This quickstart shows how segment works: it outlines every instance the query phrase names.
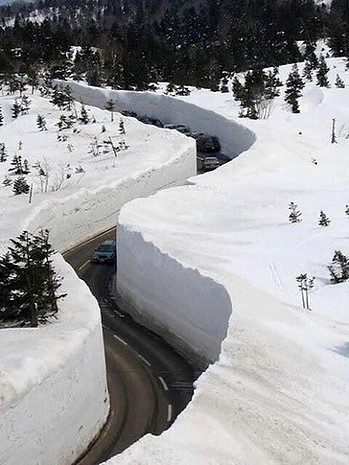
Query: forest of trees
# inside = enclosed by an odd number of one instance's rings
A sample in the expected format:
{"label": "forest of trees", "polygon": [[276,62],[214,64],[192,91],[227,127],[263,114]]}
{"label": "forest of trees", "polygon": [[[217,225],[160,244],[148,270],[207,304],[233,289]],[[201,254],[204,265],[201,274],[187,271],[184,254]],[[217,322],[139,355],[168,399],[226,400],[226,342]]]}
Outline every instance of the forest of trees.
{"label": "forest of trees", "polygon": [[[150,82],[163,81],[214,88],[225,70],[231,73],[256,67],[274,66],[303,60],[296,42],[301,40],[313,45],[318,38],[326,38],[335,55],[348,56],[349,26],[348,0],[333,0],[331,7],[308,0],[201,0],[150,0],[143,2],[131,0],[41,0],[34,3],[18,3],[0,8],[0,69],[2,73],[25,73],[34,77],[39,72],[48,71],[51,77],[84,76],[91,85],[109,84],[116,88],[143,90],[148,88]],[[73,59],[71,46],[83,47]],[[42,20],[34,22],[27,19],[35,12]]]}

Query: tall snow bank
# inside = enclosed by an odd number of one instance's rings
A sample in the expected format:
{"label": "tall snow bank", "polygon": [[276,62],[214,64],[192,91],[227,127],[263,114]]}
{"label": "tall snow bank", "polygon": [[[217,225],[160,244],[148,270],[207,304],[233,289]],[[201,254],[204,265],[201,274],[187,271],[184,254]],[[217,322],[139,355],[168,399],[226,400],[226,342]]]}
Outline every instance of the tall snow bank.
{"label": "tall snow bank", "polygon": [[[136,301],[143,291],[147,297],[146,308],[150,319],[162,304],[164,316],[170,324],[177,324],[183,292],[192,295],[174,273],[199,270],[194,280],[197,301],[205,288],[206,278],[202,278],[202,287],[198,286],[199,276],[207,276],[224,287],[232,302],[232,311],[219,359],[199,378],[193,400],[172,427],[159,438],[145,437],[120,456],[110,460],[110,464],[221,465],[299,465],[347,465],[349,456],[349,427],[348,316],[349,284],[331,285],[327,266],[337,249],[348,255],[348,218],[344,211],[349,197],[348,178],[349,166],[347,129],[349,98],[347,89],[336,89],[333,85],[337,73],[349,85],[349,76],[343,59],[329,60],[331,89],[320,89],[308,82],[300,100],[301,114],[291,114],[282,97],[276,99],[269,120],[243,121],[257,136],[257,141],[248,151],[212,173],[193,178],[190,185],[161,192],[148,199],[134,201],[123,208],[120,217],[122,235],[119,244],[120,249],[143,239],[136,249],[148,251],[146,256],[138,258],[129,251],[130,261],[141,261],[144,270],[158,266],[162,287],[156,288],[145,272],[143,278],[139,272],[133,291],[127,271],[136,269],[136,264],[128,263],[124,271],[120,266],[118,287]],[[203,91],[192,92],[189,100],[218,112],[229,119],[237,116],[239,109],[229,96]],[[301,272],[315,277],[315,285],[310,295],[311,311],[303,309],[296,278]],[[288,222],[288,204],[295,201],[302,213],[302,222],[294,225]],[[225,315],[227,309],[218,307],[211,310],[212,326]],[[337,144],[330,144],[331,117],[336,117]],[[192,314],[186,317],[192,322],[200,321],[200,308],[187,305]],[[332,221],[327,228],[318,224],[321,208]],[[280,76],[285,81],[291,66],[280,69]],[[168,267],[168,257],[178,264]],[[173,300],[163,303],[163,293]],[[173,309],[171,315],[166,314],[166,307]],[[152,249],[155,256],[147,257]]]}
{"label": "tall snow bank", "polygon": [[195,141],[182,137],[182,144],[177,146],[176,153],[161,165],[142,170],[135,167],[121,177],[106,183],[101,182],[100,186],[93,185],[89,188],[82,188],[73,193],[59,192],[55,195],[33,207],[26,219],[25,228],[31,231],[49,227],[51,234],[51,240],[56,249],[63,251],[102,231],[115,226],[120,208],[126,203],[135,198],[147,196],[162,188],[184,182],[190,176],[196,172],[196,160]]}
{"label": "tall snow bank", "polygon": [[73,95],[78,101],[101,108],[105,108],[106,102],[113,99],[117,111],[127,110],[135,112],[140,115],[145,115],[159,119],[165,124],[183,124],[189,127],[193,131],[201,131],[218,137],[222,146],[222,151],[233,156],[241,153],[249,148],[256,141],[255,134],[251,130],[244,126],[235,122],[233,126],[229,120],[228,120],[216,112],[201,107],[190,102],[189,99],[182,101],[175,98],[164,95],[160,95],[150,92],[143,92],[108,90],[91,87],[79,83],[73,82],[57,81],[70,86]]}
{"label": "tall snow bank", "polygon": [[[210,362],[216,361],[221,350],[221,342],[225,338],[228,321],[231,311],[231,304],[230,299],[224,287],[212,279],[201,275],[198,270],[186,267],[168,255],[161,252],[152,242],[148,242],[138,233],[129,229],[125,223],[123,215],[119,218],[118,235],[118,290],[119,299],[127,303],[127,308],[134,308],[134,317],[141,320],[147,327],[159,332],[180,351],[186,355],[188,359],[194,359],[196,363],[204,367]],[[211,318],[214,312],[215,318]]]}
{"label": "tall snow bank", "polygon": [[[1,138],[10,154],[18,150],[20,136],[31,171],[27,178],[34,186],[32,203],[28,205],[28,196],[22,195],[14,196],[11,187],[2,187],[0,191],[0,254],[4,253],[10,239],[15,237],[24,229],[34,232],[44,228],[50,228],[50,239],[55,248],[61,252],[103,230],[116,225],[119,207],[133,198],[148,195],[161,188],[182,182],[196,173],[196,156],[195,141],[175,132],[145,126],[133,119],[123,118],[127,133],[125,137],[129,149],[119,153],[117,158],[108,149],[97,156],[91,154],[91,142],[112,138],[118,143],[117,122],[111,122],[109,113],[95,108],[86,108],[97,122],[79,126],[78,131],[65,130],[66,143],[57,140],[57,122],[62,112],[52,107],[47,100],[33,95],[30,114],[14,120],[10,119],[11,96],[0,97],[6,124],[0,128]],[[32,464],[53,465],[70,465],[86,448],[100,430],[108,413],[108,399],[99,306],[86,287],[58,256],[56,263],[58,272],[63,278],[63,290],[69,295],[59,305],[58,319],[51,324],[35,329],[2,329],[0,340],[0,463],[5,465]],[[38,174],[34,167],[39,162],[45,165],[50,176],[47,192],[41,188]],[[36,124],[37,113],[46,116],[47,131],[39,131]],[[0,165],[0,176],[9,175],[10,158]],[[81,164],[84,170],[76,170]]]}
{"label": "tall snow bank", "polygon": [[67,293],[67,297],[60,303],[59,319],[37,329],[1,329],[0,386],[0,463],[6,465],[17,465],[23,463],[49,465],[71,465],[99,432],[105,421],[109,410],[109,400],[107,392],[99,307],[84,282],[78,279],[72,269],[60,256],[56,254],[54,262],[57,272],[64,277],[62,292]]}

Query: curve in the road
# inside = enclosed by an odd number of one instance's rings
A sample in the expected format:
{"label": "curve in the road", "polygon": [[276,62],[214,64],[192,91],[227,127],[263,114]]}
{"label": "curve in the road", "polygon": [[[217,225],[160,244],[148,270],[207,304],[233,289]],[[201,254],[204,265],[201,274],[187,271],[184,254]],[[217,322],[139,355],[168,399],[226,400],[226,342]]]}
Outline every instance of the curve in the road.
{"label": "curve in the road", "polygon": [[108,385],[111,405],[110,412],[106,425],[85,454],[76,463],[80,465],[92,465],[100,463],[121,452],[147,433],[158,435],[170,426],[174,420],[190,401],[193,393],[193,383],[199,372],[195,369],[158,336],[137,323],[118,307],[110,292],[110,288],[115,273],[114,266],[91,263],[90,259],[93,250],[100,241],[115,237],[115,230],[110,230],[64,253],[64,257],[75,269],[78,275],[87,283],[100,305],[103,325]]}

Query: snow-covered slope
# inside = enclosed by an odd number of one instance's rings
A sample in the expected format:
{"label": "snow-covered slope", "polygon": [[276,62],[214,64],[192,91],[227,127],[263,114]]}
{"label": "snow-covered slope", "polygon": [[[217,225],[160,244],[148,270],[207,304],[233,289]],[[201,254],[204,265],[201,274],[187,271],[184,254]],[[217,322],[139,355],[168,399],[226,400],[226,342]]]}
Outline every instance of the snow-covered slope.
{"label": "snow-covered slope", "polygon": [[[86,108],[90,121],[86,126],[77,120],[72,128],[59,131],[57,126],[60,116],[72,113],[81,116],[81,106],[78,102],[72,112],[63,112],[36,94],[29,97],[32,101],[29,113],[12,120],[11,115],[15,96],[0,96],[0,102],[5,123],[0,129],[0,141],[5,144],[7,160],[0,162],[0,254],[4,253],[10,240],[26,229],[32,232],[49,227],[51,242],[61,252],[103,230],[116,224],[118,211],[124,203],[136,197],[147,195],[169,185],[179,183],[196,173],[196,156],[195,141],[177,133],[143,125],[134,119],[123,118],[126,135],[119,135],[120,115],[115,114],[113,123],[109,112],[94,108]],[[57,271],[63,278],[63,291],[69,295],[61,302],[57,320],[37,329],[2,329],[0,340],[0,463],[6,465],[18,465],[22,463],[49,465],[70,465],[85,449],[101,428],[108,413],[108,400],[99,307],[85,285],[80,281],[58,254],[55,261]],[[26,177],[28,184],[33,186],[33,201],[29,204],[29,194],[14,195],[13,182],[18,177],[9,171],[14,155],[27,159],[30,172]],[[129,148],[114,155],[109,141],[116,146],[123,140]],[[39,131],[36,120],[39,114],[45,116],[47,131]],[[1,183],[6,176],[12,183],[6,186]]]}
{"label": "snow-covered slope", "polygon": [[[147,436],[120,456],[110,460],[109,464],[224,465],[270,464],[345,465],[349,459],[349,418],[348,317],[349,283],[331,285],[328,269],[335,249],[349,255],[347,240],[349,221],[344,208],[349,202],[349,171],[348,144],[349,94],[347,89],[323,89],[309,83],[304,90],[300,115],[292,114],[282,97],[277,98],[269,120],[239,120],[256,135],[256,142],[249,150],[214,172],[191,179],[191,185],[167,190],[146,199],[135,200],[123,208],[120,215],[118,289],[127,298],[133,300],[150,322],[154,316],[170,332],[173,326],[180,340],[213,360],[210,342],[215,339],[215,346],[223,340],[220,357],[198,381],[194,399],[172,427],[159,438]],[[239,105],[227,94],[214,94],[203,90],[194,92],[184,100],[215,112],[229,120],[233,132]],[[315,277],[315,286],[310,295],[311,311],[303,309],[296,278],[301,272]],[[333,85],[337,72],[349,86],[349,76],[342,59],[330,59],[330,80]],[[292,225],[288,220],[290,201],[296,202],[302,213],[302,222]],[[134,272],[139,263],[154,273],[155,279]],[[318,226],[320,209],[332,220],[328,227]],[[330,144],[333,117],[336,121],[337,144]],[[281,77],[284,82],[291,66],[281,68]],[[131,252],[132,247],[145,252],[139,256]],[[207,290],[213,288],[210,298],[205,298]],[[229,317],[228,328],[223,327]]]}

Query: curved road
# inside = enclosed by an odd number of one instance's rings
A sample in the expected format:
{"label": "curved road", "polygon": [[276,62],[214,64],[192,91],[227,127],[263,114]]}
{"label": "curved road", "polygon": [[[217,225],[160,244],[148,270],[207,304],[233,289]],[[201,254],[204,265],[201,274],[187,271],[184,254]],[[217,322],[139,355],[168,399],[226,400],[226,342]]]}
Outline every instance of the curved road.
{"label": "curved road", "polygon": [[113,297],[113,283],[115,279],[115,270],[112,265],[91,263],[90,258],[96,245],[103,240],[116,238],[114,229],[80,245],[64,254],[65,259],[73,266],[79,276],[87,283],[100,305],[102,316],[108,383],[111,405],[110,414],[107,423],[99,436],[91,446],[86,454],[75,463],[79,465],[92,465],[100,463],[121,452],[147,433],[158,435],[168,427],[189,402],[193,393],[193,382],[199,373],[159,337],[134,321],[124,312],[119,309]]}

